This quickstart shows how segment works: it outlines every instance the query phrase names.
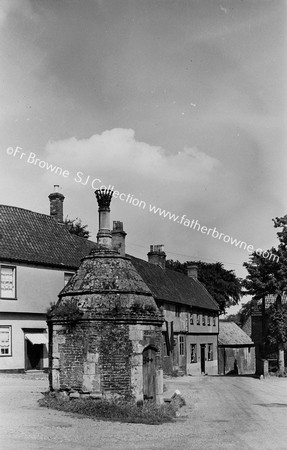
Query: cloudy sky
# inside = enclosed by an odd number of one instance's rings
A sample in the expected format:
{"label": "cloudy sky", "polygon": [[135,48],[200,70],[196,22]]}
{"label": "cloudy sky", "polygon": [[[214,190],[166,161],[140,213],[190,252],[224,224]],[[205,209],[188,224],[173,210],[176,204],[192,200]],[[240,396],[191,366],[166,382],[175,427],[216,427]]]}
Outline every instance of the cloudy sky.
{"label": "cloudy sky", "polygon": [[[164,244],[168,258],[181,260],[198,259],[209,262],[222,261],[227,269],[233,269],[239,277],[246,276],[241,264],[248,259],[248,252],[207,236],[182,224],[150,212],[149,205],[154,205],[181,217],[183,213],[189,219],[265,250],[276,243],[276,232],[270,219],[287,213],[286,148],[286,1],[275,0],[0,0],[1,101],[0,170],[0,203],[11,205],[49,214],[48,196],[59,183],[65,196],[64,211],[70,218],[80,217],[95,238],[97,230],[97,206],[93,189],[105,184],[146,203],[146,208],[138,207],[118,199],[112,201],[112,219],[123,221],[127,235],[127,251],[145,259],[150,244]],[[52,173],[52,166],[67,170],[66,175]]]}

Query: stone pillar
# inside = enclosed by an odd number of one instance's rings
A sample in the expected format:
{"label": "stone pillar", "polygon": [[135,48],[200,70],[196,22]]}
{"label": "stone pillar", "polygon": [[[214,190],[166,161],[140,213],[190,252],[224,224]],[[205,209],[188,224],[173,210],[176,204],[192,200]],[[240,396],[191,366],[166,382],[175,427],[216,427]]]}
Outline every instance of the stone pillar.
{"label": "stone pillar", "polygon": [[97,243],[102,246],[109,248],[113,247],[112,246],[112,234],[110,228],[110,203],[112,198],[113,192],[110,190],[104,189],[96,190],[95,193],[98,203],[99,209],[98,207],[99,217],[99,230],[97,234]]}

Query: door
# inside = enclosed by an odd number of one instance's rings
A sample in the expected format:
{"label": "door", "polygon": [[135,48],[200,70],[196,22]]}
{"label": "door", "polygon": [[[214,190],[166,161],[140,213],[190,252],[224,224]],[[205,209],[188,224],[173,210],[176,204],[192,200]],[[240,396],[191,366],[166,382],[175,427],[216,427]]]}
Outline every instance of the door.
{"label": "door", "polygon": [[25,370],[41,370],[42,368],[43,352],[43,345],[41,344],[34,344],[34,345],[27,339],[25,339]]}
{"label": "door", "polygon": [[155,354],[155,350],[150,347],[143,350],[143,396],[144,400],[156,401],[156,391],[155,387],[156,381]]}
{"label": "door", "polygon": [[205,349],[206,345],[205,344],[201,344],[201,372],[204,373],[205,373]]}

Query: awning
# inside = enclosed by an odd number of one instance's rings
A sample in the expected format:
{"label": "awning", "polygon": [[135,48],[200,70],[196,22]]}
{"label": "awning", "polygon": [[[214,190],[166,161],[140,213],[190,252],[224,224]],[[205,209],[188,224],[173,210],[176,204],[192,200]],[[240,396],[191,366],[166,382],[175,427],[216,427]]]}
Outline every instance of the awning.
{"label": "awning", "polygon": [[36,344],[42,344],[47,345],[48,343],[47,335],[43,333],[26,333],[25,336],[25,338],[29,340],[33,345]]}

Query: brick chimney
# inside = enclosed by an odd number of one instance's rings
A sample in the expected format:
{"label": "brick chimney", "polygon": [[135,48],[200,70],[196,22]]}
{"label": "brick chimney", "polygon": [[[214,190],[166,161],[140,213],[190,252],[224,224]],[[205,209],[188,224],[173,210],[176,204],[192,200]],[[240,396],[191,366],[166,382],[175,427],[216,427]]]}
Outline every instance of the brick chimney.
{"label": "brick chimney", "polygon": [[113,221],[112,240],[112,244],[113,248],[119,252],[121,256],[125,256],[125,239],[126,233],[123,229],[123,222],[117,221]]}
{"label": "brick chimney", "polygon": [[155,265],[159,266],[163,269],[165,269],[165,265],[166,255],[164,251],[164,245],[150,245],[150,250],[148,254],[147,253],[148,258],[148,262]]}
{"label": "brick chimney", "polygon": [[50,201],[50,216],[54,218],[58,223],[63,223],[63,207],[64,195],[59,192],[59,185],[54,185],[54,192],[49,195],[48,197]]}
{"label": "brick chimney", "polygon": [[105,189],[99,189],[95,191],[98,204],[99,220],[99,230],[97,234],[97,244],[110,248],[112,247],[112,234],[110,228],[110,203],[113,195],[113,191]]}
{"label": "brick chimney", "polygon": [[187,276],[192,278],[196,280],[198,279],[198,266],[194,264],[190,265],[187,266]]}

